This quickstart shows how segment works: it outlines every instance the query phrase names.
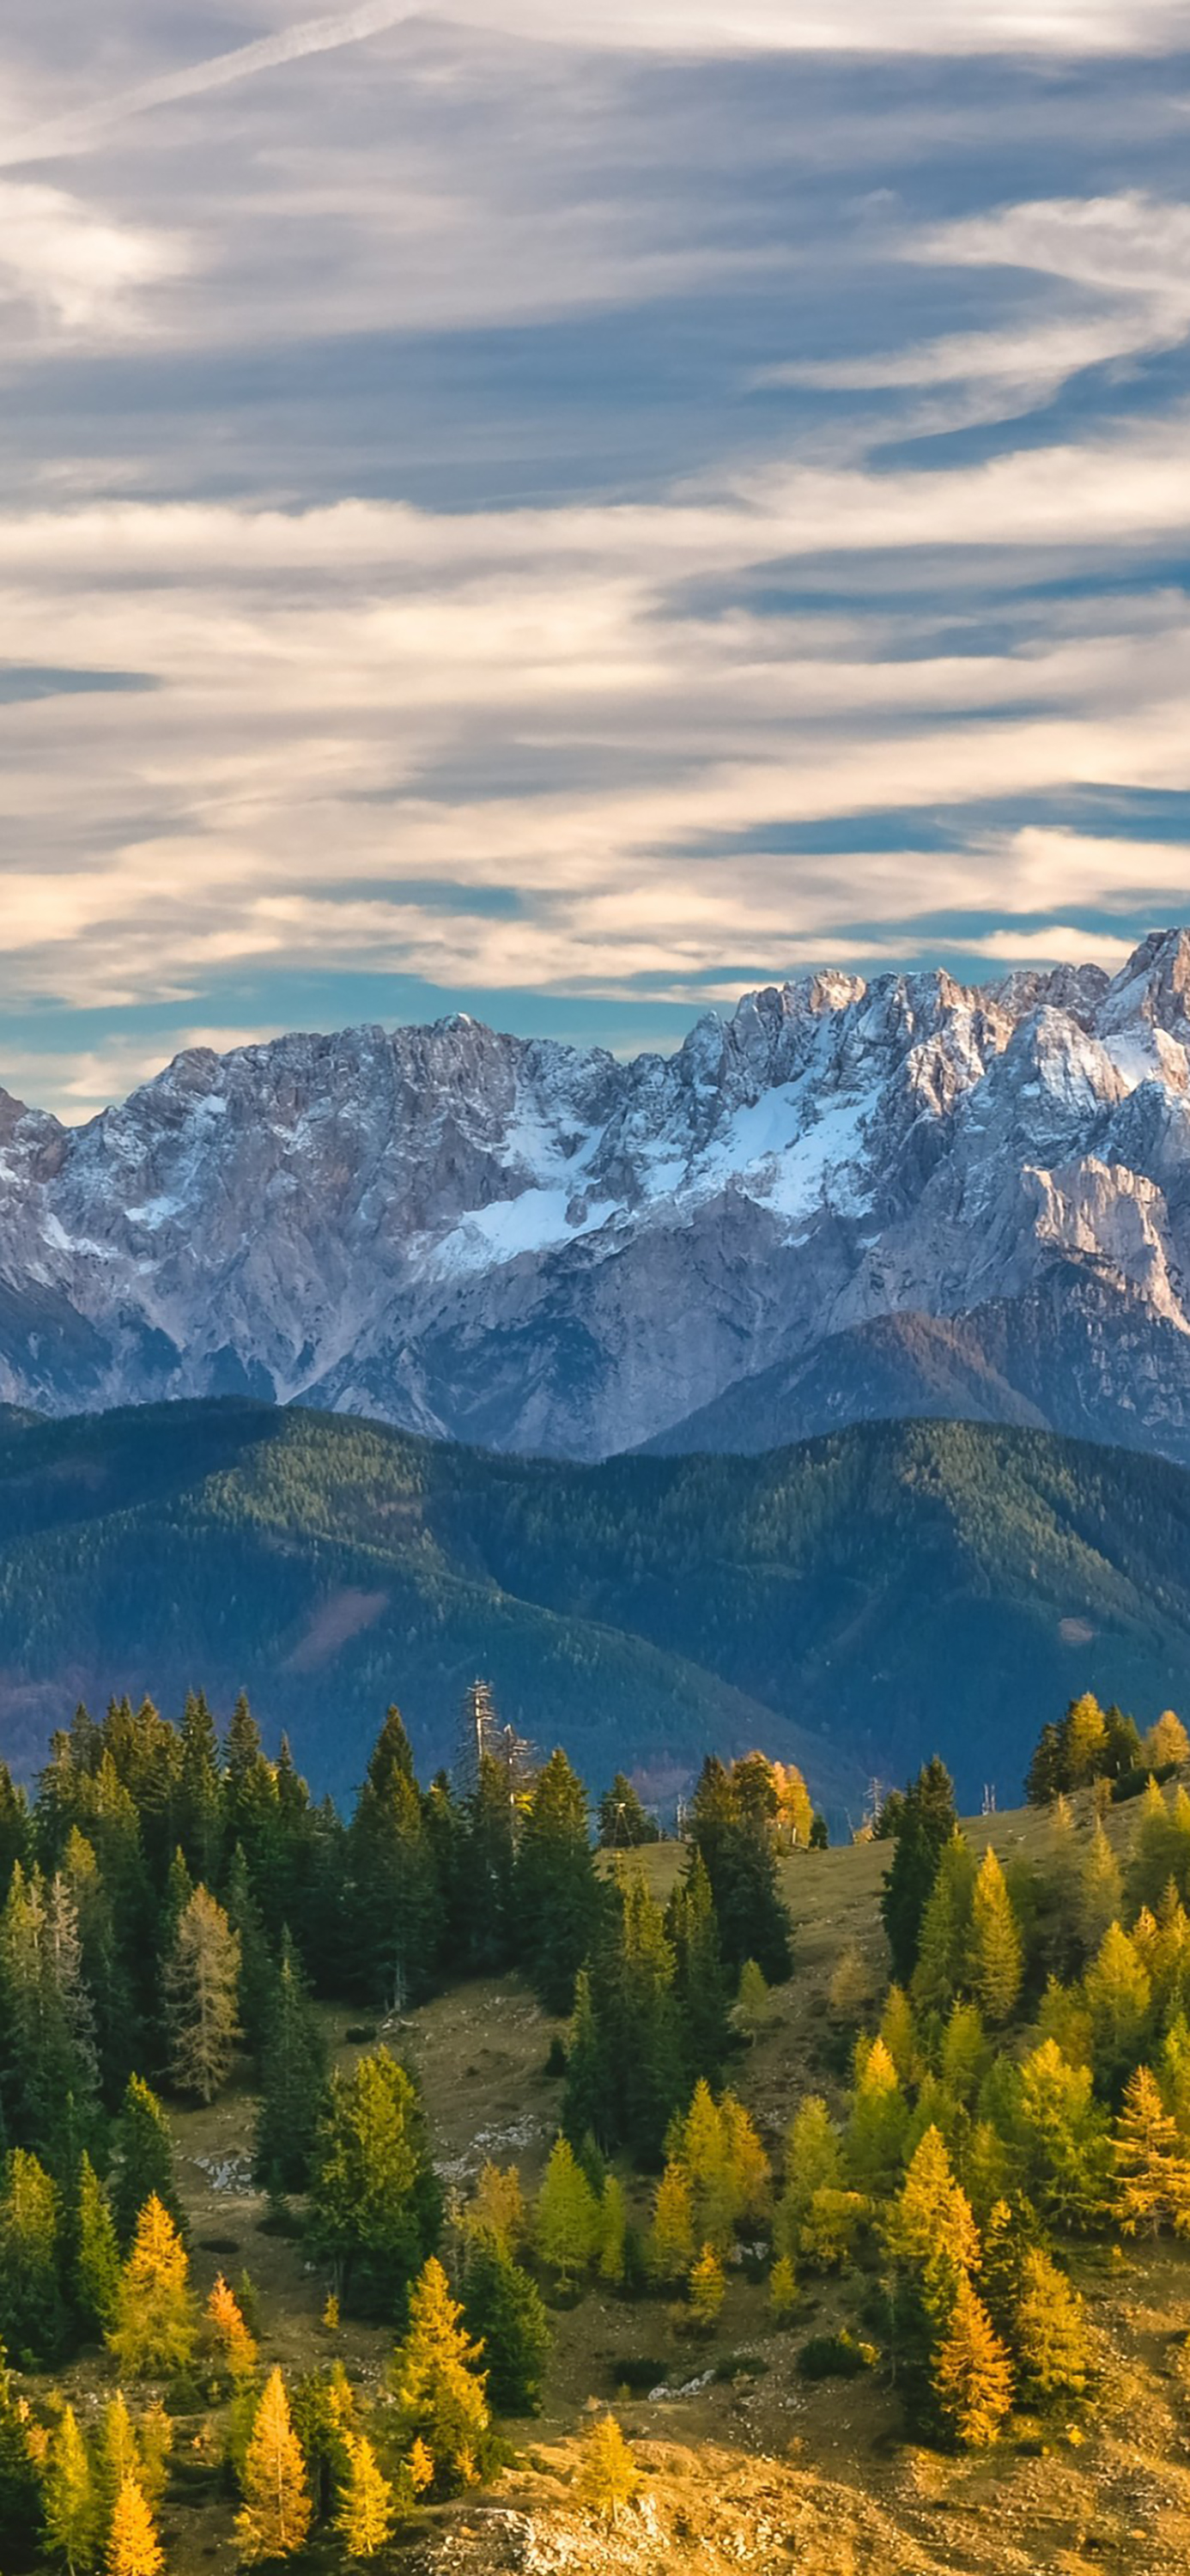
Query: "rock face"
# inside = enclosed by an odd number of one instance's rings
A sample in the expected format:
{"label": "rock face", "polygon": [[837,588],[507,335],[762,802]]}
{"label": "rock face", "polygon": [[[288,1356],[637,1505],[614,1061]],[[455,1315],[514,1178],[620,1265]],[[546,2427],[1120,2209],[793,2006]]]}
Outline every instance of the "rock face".
{"label": "rock face", "polygon": [[729,1020],[701,1019],[675,1057],[633,1061],[497,1035],[466,1017],[388,1035],[378,1027],[179,1058],[152,1083],[77,1132],[0,1094],[0,1399],[60,1412],[175,1395],[244,1391],[353,1411],[495,1447],[591,1458],[643,1443],[756,1447],[877,1410],[971,1412],[1125,1439],[1190,1458],[1190,931],[1152,934],[1112,983],[1096,968],[1025,974],[973,991],[940,974],[861,979],[829,973],[747,997]]}

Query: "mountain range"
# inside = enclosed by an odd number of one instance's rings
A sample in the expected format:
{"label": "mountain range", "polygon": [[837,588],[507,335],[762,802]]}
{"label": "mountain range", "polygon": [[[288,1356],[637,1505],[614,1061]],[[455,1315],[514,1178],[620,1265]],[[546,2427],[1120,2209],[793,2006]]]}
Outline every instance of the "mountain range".
{"label": "mountain range", "polygon": [[245,1685],[271,1744],[285,1727],[316,1788],[351,1793],[388,1702],[400,1701],[425,1771],[451,1758],[459,1697],[476,1674],[490,1678],[503,1716],[545,1748],[562,1740],[597,1793],[622,1766],[662,1801],[687,1783],[707,1749],[733,1755],[756,1745],[798,1762],[833,1817],[859,1817],[869,1774],[896,1779],[940,1747],[970,1807],[990,1775],[1011,1803],[1041,1725],[1087,1686],[1130,1707],[1145,1726],[1169,1703],[1190,1714],[1190,1472],[1158,1459],[1027,1430],[932,1422],[866,1424],[766,1457],[621,1458],[595,1465],[500,1457],[302,1408],[230,1399],[135,1408],[55,1422],[12,1414],[0,1422],[0,1748],[27,1773],[80,1696],[100,1710],[110,1694],[150,1692],[171,1711],[198,1684],[224,1712]]}
{"label": "mountain range", "polygon": [[431,1434],[516,1452],[593,1459],[639,1446],[757,1448],[875,1414],[958,1414],[1126,1442],[1190,1460],[1190,932],[1152,934],[1113,981],[1095,966],[1016,974],[978,991],[939,973],[861,978],[830,972],[751,995],[727,1018],[703,1017],[674,1056],[634,1059],[501,1035],[463,1016],[423,1028],[289,1036],[222,1055],[194,1048],[128,1099],[75,1130],[0,1094],[0,1397],[54,1413],[229,1392],[371,1416]]}

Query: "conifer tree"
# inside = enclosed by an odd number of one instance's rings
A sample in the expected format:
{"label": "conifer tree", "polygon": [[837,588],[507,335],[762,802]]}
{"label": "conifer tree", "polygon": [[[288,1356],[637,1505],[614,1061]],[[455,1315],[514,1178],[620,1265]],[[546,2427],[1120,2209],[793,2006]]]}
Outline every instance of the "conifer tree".
{"label": "conifer tree", "polygon": [[390,2537],[396,2514],[396,2499],[393,2487],[381,2472],[371,2443],[362,2435],[348,2433],[344,2438],[348,2464],[334,2524],[349,2560],[364,2560],[376,2556]]}
{"label": "conifer tree", "polygon": [[672,2284],[687,2274],[696,2254],[692,2191],[688,2175],[679,2165],[670,2162],[666,2167],[656,2191],[649,2242],[649,2267],[655,2281]]}
{"label": "conifer tree", "polygon": [[373,1751],[348,1834],[348,1860],[355,1983],[359,1992],[389,2010],[402,2010],[427,1992],[442,1935],[444,1916],[433,1853],[414,1771],[411,1749],[398,1709],[391,1707]]}
{"label": "conifer tree", "polygon": [[187,1693],[179,1734],[178,1778],[174,1804],[175,1832],[193,1878],[210,1886],[220,1877],[222,1857],[223,1823],[219,1748],[214,1722],[204,1694]]}
{"label": "conifer tree", "polygon": [[768,1983],[758,1962],[747,1958],[741,1969],[735,2012],[737,2023],[749,2040],[754,2042],[770,2017],[771,1997]]}
{"label": "conifer tree", "polygon": [[135,2074],[129,2080],[114,2128],[110,2196],[118,2243],[123,2254],[130,2248],[142,2208],[151,2197],[161,2201],[181,2236],[185,2234],[184,2218],[175,2177],[172,2133],[163,2105],[140,2076]]}
{"label": "conifer tree", "polygon": [[489,2419],[480,2349],[466,2334],[462,2306],[451,2297],[446,2276],[436,2257],[429,2258],[412,2290],[408,2331],[393,2360],[392,2381],[405,2440],[420,2439],[432,2461],[436,2483],[446,2492],[475,2483],[479,2476]]}
{"label": "conifer tree", "polygon": [[1068,2278],[1043,2249],[1033,2246],[1022,2250],[1019,2281],[1012,2323],[1012,2339],[1024,2384],[1030,2395],[1042,2402],[1056,2396],[1082,2397],[1087,2389],[1091,2366],[1091,2342],[1084,2304]]}
{"label": "conifer tree", "polygon": [[1173,1710],[1165,1710],[1146,1734],[1143,1747],[1144,1758],[1154,1773],[1172,1764],[1183,1765],[1190,1761],[1190,1739],[1183,1724]]}
{"label": "conifer tree", "polygon": [[921,2056],[915,2019],[909,1998],[904,1988],[894,1982],[888,1990],[880,2023],[879,2034],[892,2060],[899,2082],[904,2086],[915,2083],[921,2071]]}
{"label": "conifer tree", "polygon": [[912,1999],[918,2011],[947,2013],[956,1996],[966,1988],[970,1970],[976,1863],[968,1841],[957,1826],[940,1853],[935,1879],[921,1921],[918,1957],[912,1980]]}
{"label": "conifer tree", "polygon": [[27,1878],[19,1863],[14,1867],[0,1922],[0,2010],[6,2034],[0,2106],[9,2138],[38,2152],[62,2181],[72,2176],[79,2151],[94,2131],[98,2102],[98,2064],[92,2003],[83,1980],[77,1916],[66,1882],[58,1875],[48,1885],[36,1865]]}
{"label": "conifer tree", "polygon": [[852,2179],[864,2191],[881,2195],[890,2190],[900,2173],[909,2115],[894,2062],[882,2038],[856,2044],[856,2077],[844,2142],[846,2161]]}
{"label": "conifer tree", "polygon": [[1117,1922],[1109,1927],[1082,1981],[1085,2001],[1091,2015],[1092,2045],[1096,2074],[1105,2090],[1113,2089],[1136,2062],[1147,2037],[1152,1994],[1151,1981],[1135,1943]]}
{"label": "conifer tree", "polygon": [[359,2314],[401,2314],[410,2284],[437,2240],[441,2208],[418,2091],[409,2071],[382,2048],[360,2059],[351,2075],[337,2070],[330,2080],[316,2135],[309,2192],[311,2243],[334,2266],[338,2294]]}
{"label": "conifer tree", "polygon": [[796,2310],[798,2299],[798,2285],[794,2266],[787,2253],[778,2256],[772,2267],[769,2282],[769,2309],[775,2323],[781,2326],[788,2324]]}
{"label": "conifer tree", "polygon": [[113,2321],[119,2292],[120,2256],[109,2199],[85,2150],[80,2160],[77,2190],[72,2271],[74,2302],[82,2322],[94,2333],[103,2335]]}
{"label": "conifer tree", "polygon": [[479,1754],[477,1770],[462,1811],[460,1843],[452,1888],[453,1940],[461,1968],[478,1974],[500,1973],[511,1963],[516,1951],[516,1841],[523,1800],[506,1767],[486,1748]]}
{"label": "conifer tree", "polygon": [[573,2007],[576,1978],[591,1945],[599,1913],[600,1894],[589,1840],[585,1792],[563,1752],[557,1748],[536,1778],[521,1835],[516,1864],[516,1897],[524,1968],[544,2010],[567,2015]]}
{"label": "conifer tree", "polygon": [[691,1837],[708,1873],[725,1964],[738,1972],[749,1957],[756,1961],[771,1984],[782,1983],[790,1974],[789,1918],[778,1891],[777,1866],[779,1797],[773,1767],[758,1753],[734,1765],[730,1776],[713,1756],[707,1758],[697,1786],[690,1814]]}
{"label": "conifer tree", "polygon": [[674,1995],[679,2017],[685,2088],[689,2089],[701,2075],[713,2083],[719,2080],[730,2043],[728,1979],[723,1962],[718,1922],[709,1878],[699,1850],[691,1850],[682,1876],[671,1893],[665,1915],[665,1930],[675,1959]]}
{"label": "conifer tree", "polygon": [[118,2390],[105,2407],[101,2421],[94,2467],[94,2484],[99,2529],[104,2535],[109,2530],[118,2497],[126,2480],[131,2478],[143,2487],[144,2481],[141,2453],[126,2400]]}
{"label": "conifer tree", "polygon": [[503,2251],[515,2257],[526,2244],[529,2233],[529,2219],[518,2169],[514,2166],[502,2169],[489,2159],[481,2169],[473,2194],[463,2214],[463,2222],[468,2238],[484,2236],[494,2239]]}
{"label": "conifer tree", "polygon": [[261,2092],[254,2151],[254,2171],[259,2184],[274,2194],[303,2191],[307,2184],[327,2070],[327,2053],[319,2024],[310,2002],[298,1956],[287,1929],[283,1931],[280,1962],[274,1983],[273,2004],[261,2058]]}
{"label": "conifer tree", "polygon": [[197,1887],[184,1910],[165,1972],[165,1991],[171,2051],[170,2074],[177,2089],[209,2104],[228,2078],[240,2029],[238,2014],[240,1944],[222,1908],[204,1886]]}
{"label": "conifer tree", "polygon": [[63,2341],[65,2322],[61,2288],[62,2247],[59,2198],[52,2179],[34,2154],[15,2147],[6,2160],[0,2197],[0,2333],[8,2347],[28,2366],[51,2363],[57,2356]]}
{"label": "conifer tree", "polygon": [[1119,1863],[1100,1821],[1097,1817],[1080,1876],[1077,1905],[1077,1927],[1084,1953],[1097,1952],[1110,1925],[1120,1919],[1123,1906],[1123,1882]]}
{"label": "conifer tree", "polygon": [[1124,2235],[1146,2231],[1155,2236],[1166,2226],[1180,2235],[1190,2234],[1190,2150],[1165,2106],[1150,2068],[1140,2065],[1129,2080],[1117,2124],[1114,2144],[1118,2221]]}
{"label": "conifer tree", "polygon": [[258,2064],[271,2023],[276,1993],[276,1967],[261,1908],[251,1879],[243,1846],[237,1843],[232,1854],[224,1892],[224,1906],[229,1926],[240,1944],[238,2011],[245,2046]]}
{"label": "conifer tree", "polygon": [[995,2441],[1013,2402],[1011,2361],[966,2273],[960,2273],[947,2329],[939,2349],[934,2374],[935,2391],[941,2411],[964,2447],[983,2447]]}
{"label": "conifer tree", "polygon": [[18,1863],[27,1868],[30,1857],[31,1840],[27,1799],[24,1792],[14,1784],[8,1765],[0,1760],[0,1904],[4,1898],[14,1866]]}
{"label": "conifer tree", "polygon": [[554,2143],[538,2197],[534,2223],[535,2242],[540,2258],[556,2272],[563,2288],[571,2289],[596,2257],[600,2239],[599,2202],[566,2137],[561,2137]]}
{"label": "conifer tree", "polygon": [[907,1987],[916,1965],[923,1919],[935,1880],[941,1855],[956,1826],[953,1785],[944,1764],[935,1756],[920,1772],[894,1808],[892,1801],[886,1801],[886,1809],[893,1808],[891,1821],[895,1839],[894,1852],[882,1886],[881,1911],[896,1980]]}
{"label": "conifer tree", "polygon": [[980,2012],[974,2004],[960,2002],[953,2005],[942,2036],[939,2070],[944,2091],[957,2104],[969,2108],[974,2102],[991,2059]]}
{"label": "conifer tree", "polygon": [[1024,2180],[1030,2194],[1045,2215],[1064,2227],[1085,2231],[1097,2225],[1109,2200],[1111,2153],[1107,2117],[1093,2098],[1091,2070],[1071,2065],[1051,2037],[1034,2049],[1021,2065],[1015,2119],[1024,2152]]}
{"label": "conifer tree", "polygon": [[607,2524],[614,2525],[639,2492],[642,2482],[630,2449],[615,2418],[608,2414],[593,2425],[584,2445],[579,2484],[580,2499]]}
{"label": "conifer tree", "polygon": [[132,2248],[122,2271],[114,2321],[106,2339],[120,2369],[129,2377],[164,2376],[187,2367],[195,2341],[195,2323],[188,2283],[188,2264],[185,2248],[163,2204],[154,2195],[146,2204],[138,2221]]}
{"label": "conifer tree", "polygon": [[624,2145],[639,2163],[658,2161],[668,2122],[684,2091],[684,2048],[674,1988],[675,1957],[664,1930],[663,1918],[640,1874],[618,1864],[588,1968],[579,1972],[564,2111],[565,2133],[578,2145],[589,2132],[604,2149]]}
{"label": "conifer tree", "polygon": [[946,2146],[937,2127],[927,2128],[910,2162],[900,2194],[887,2213],[884,2224],[885,2243],[893,2256],[923,2271],[945,2263],[955,2274],[979,2268],[980,2259],[979,2239],[967,2197],[955,2179]]}
{"label": "conifer tree", "polygon": [[310,2527],[312,2508],[301,2446],[294,2431],[281,2369],[275,2366],[269,2376],[256,2411],[242,2475],[243,2503],[235,2524],[241,2558],[250,2563],[285,2559],[300,2552]]}
{"label": "conifer tree", "polygon": [[95,2563],[99,2537],[96,2500],[90,2460],[73,2408],[67,2403],[50,2438],[43,2489],[43,2531],[47,2552],[66,2567],[69,2576],[80,2576]]}
{"label": "conifer tree", "polygon": [[94,1847],[75,1825],[67,1837],[60,1876],[77,1932],[77,1976],[85,1993],[84,2023],[93,2043],[104,2100],[114,2099],[124,2085],[136,2056],[141,2030],[126,1953]]}
{"label": "conifer tree", "polygon": [[257,2343],[248,2328],[238,2301],[220,2273],[211,2288],[205,2310],[207,2326],[221,2360],[231,2379],[237,2383],[248,2378],[256,2366],[258,2355]]}
{"label": "conifer tree", "polygon": [[161,2576],[164,2561],[150,2508],[136,2479],[129,2476],[122,2486],[115,2502],[104,2560],[105,2576]]}
{"label": "conifer tree", "polygon": [[590,1968],[581,1968],[576,1976],[574,2006],[566,2041],[566,2069],[561,2121],[565,2133],[576,2145],[589,2135],[595,2136],[600,2125],[608,2135],[605,2115],[607,2104],[605,2061],[608,2050],[596,2016]]}
{"label": "conifer tree", "polygon": [[229,1850],[242,1845],[254,1884],[260,1874],[270,1834],[275,1822],[277,1798],[275,1773],[264,1752],[258,1727],[252,1715],[246,1695],[242,1692],[235,1703],[224,1746],[223,1807],[225,1844]]}
{"label": "conifer tree", "polygon": [[30,2444],[31,2418],[27,2401],[15,2391],[5,2348],[0,2342],[0,2542],[7,2563],[21,2563],[40,2525],[41,2487]]}
{"label": "conifer tree", "polygon": [[1093,1694],[1087,1692],[1070,1704],[1060,1727],[1063,1777],[1060,1784],[1063,1789],[1072,1790],[1088,1784],[1105,1770],[1108,1750],[1107,1726],[1104,1714]]}
{"label": "conifer tree", "polygon": [[803,2101],[787,2133],[784,2149],[783,2188],[775,2223],[775,2242],[778,2253],[794,2259],[805,2252],[805,2229],[818,2194],[841,2194],[844,2180],[841,2147],[824,2099],[814,2094]]}
{"label": "conifer tree", "polygon": [[989,1845],[979,1868],[972,1891],[971,1940],[969,1975],[972,1990],[987,2020],[995,2027],[1009,2021],[1019,1997],[1023,1974],[1023,1951],[1020,1933],[997,1854]]}
{"label": "conifer tree", "polygon": [[598,2269],[600,2279],[614,2287],[624,2282],[628,2223],[627,2208],[623,2188],[616,2174],[610,2172],[605,2176],[599,2208],[599,2236]]}
{"label": "conifer tree", "polygon": [[659,1838],[656,1823],[647,1814],[632,1782],[621,1772],[617,1772],[610,1788],[601,1799],[598,1814],[598,1834],[601,1847],[610,1850],[625,1850],[656,1842]]}
{"label": "conifer tree", "polygon": [[690,2271],[687,2288],[689,2310],[691,2321],[697,2331],[709,2334],[715,2326],[726,2295],[727,2282],[722,2262],[714,2246],[704,2244]]}
{"label": "conifer tree", "polygon": [[480,2233],[469,2240],[463,2290],[465,2329],[485,2361],[487,2402],[498,2415],[533,2416],[541,2409],[551,2338],[545,2307],[536,2285],[498,2239]]}

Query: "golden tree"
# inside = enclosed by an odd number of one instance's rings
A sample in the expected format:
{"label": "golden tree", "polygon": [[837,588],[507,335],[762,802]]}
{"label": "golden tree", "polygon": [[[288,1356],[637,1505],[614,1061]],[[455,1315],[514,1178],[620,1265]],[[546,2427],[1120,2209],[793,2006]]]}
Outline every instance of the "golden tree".
{"label": "golden tree", "polygon": [[945,2143],[938,2128],[932,2124],[925,2132],[910,2163],[902,2189],[885,2219],[884,2231],[887,2250],[897,2258],[924,2269],[943,2261],[962,2273],[980,2267],[979,2237],[967,2198],[954,2176]]}
{"label": "golden tree", "polygon": [[228,2076],[240,2030],[238,2014],[241,1944],[239,1933],[232,1931],[226,1913],[204,1885],[197,1886],[183,1911],[163,1976],[171,2047],[170,2075],[178,2089],[209,2104]]}
{"label": "golden tree", "polygon": [[63,2562],[70,2576],[93,2565],[98,2535],[99,2513],[90,2460],[73,2408],[67,2403],[50,2440],[43,2487],[43,2527],[49,2553]]}
{"label": "golden tree", "polygon": [[1139,2066],[1127,2084],[1117,2125],[1114,2146],[1117,2186],[1117,2215],[1122,2232],[1131,2236],[1145,2228],[1155,2236],[1167,2225],[1180,2235],[1190,2233],[1190,2151],[1173,2118],[1166,2110],[1156,2081],[1148,2066]]}
{"label": "golden tree", "polygon": [[1031,2393],[1042,2399],[1061,2394],[1077,2397],[1085,2394],[1091,2370],[1091,2341],[1084,2303],[1068,2278],[1042,2249],[1032,2246],[1023,2252],[1011,2334],[1025,2382]]}
{"label": "golden tree", "polygon": [[939,2405],[959,2441],[966,2447],[983,2447],[994,2442],[1013,2401],[1012,2371],[1009,2357],[966,2273],[960,2277],[949,2322],[934,2368],[934,2386]]}
{"label": "golden tree", "polygon": [[686,2273],[695,2256],[695,2243],[691,2188],[686,2173],[671,2163],[665,2169],[656,2191],[649,2243],[649,2266],[654,2278],[662,2282],[675,2282]]}
{"label": "golden tree", "polygon": [[979,1867],[972,1894],[969,1975],[974,1993],[987,2020],[996,2026],[1009,2020],[1019,1997],[1023,1973],[1023,1954],[1021,1937],[999,1859],[989,1845]]}
{"label": "golden tree", "polygon": [[235,2523],[241,2556],[248,2562],[277,2560],[294,2555],[302,2548],[312,2520],[312,2507],[301,2445],[294,2431],[281,2370],[276,2366],[269,2376],[256,2411],[242,2475],[244,2502]]}
{"label": "golden tree", "polygon": [[617,2521],[622,2510],[631,2503],[639,2491],[642,2481],[631,2451],[615,2418],[610,2413],[594,2425],[584,2445],[578,2489],[581,2500],[611,2525]]}
{"label": "golden tree", "polygon": [[391,2534],[395,2516],[395,2497],[393,2487],[380,2470],[371,2443],[361,2435],[344,2435],[348,2464],[347,2475],[341,2487],[335,2525],[349,2559],[367,2559],[377,2554]]}
{"label": "golden tree", "polygon": [[206,2306],[206,2319],[213,2340],[226,2369],[233,2380],[240,2381],[250,2376],[258,2357],[258,2346],[248,2328],[238,2301],[221,2273],[213,2284]]}
{"label": "golden tree", "polygon": [[120,2276],[115,2321],[106,2338],[120,2369],[131,2377],[164,2376],[188,2366],[196,2337],[193,2307],[188,2286],[188,2260],[177,2230],[159,2198],[153,2194],[140,2212],[132,2248]]}
{"label": "golden tree", "polygon": [[438,2481],[449,2485],[474,2483],[489,2419],[486,2398],[486,2374],[478,2368],[483,2347],[469,2340],[464,2327],[462,2306],[451,2297],[445,2271],[434,2256],[424,2266],[411,2295],[409,2329],[394,2358],[391,2375],[406,2438],[419,2437],[429,2452]]}
{"label": "golden tree", "polygon": [[727,2281],[722,2263],[714,2247],[705,2244],[690,2271],[688,2282],[688,2304],[690,2320],[697,2331],[709,2334],[716,2323],[726,2295]]}
{"label": "golden tree", "polygon": [[122,2483],[115,2502],[105,2556],[105,2576],[160,2576],[164,2561],[150,2508],[136,2479],[129,2475]]}

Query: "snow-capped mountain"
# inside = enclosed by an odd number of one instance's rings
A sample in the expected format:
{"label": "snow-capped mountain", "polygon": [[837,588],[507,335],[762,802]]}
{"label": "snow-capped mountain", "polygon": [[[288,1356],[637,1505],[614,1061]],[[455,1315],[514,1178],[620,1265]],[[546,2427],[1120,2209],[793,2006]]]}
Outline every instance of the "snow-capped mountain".
{"label": "snow-capped mountain", "polygon": [[291,1036],[228,1054],[191,1050],[127,1101],[74,1132],[0,1094],[0,1396],[60,1412],[173,1395],[254,1390],[492,1445],[590,1457],[639,1444],[757,1446],[870,1411],[970,1411],[1094,1431],[1190,1456],[1190,931],[1149,937],[1113,982],[1095,967],[1023,974],[975,991],[942,974],[859,978],[831,972],[747,997],[729,1019],[702,1018],[673,1058],[612,1056],[499,1035],[463,1016],[426,1029]]}

